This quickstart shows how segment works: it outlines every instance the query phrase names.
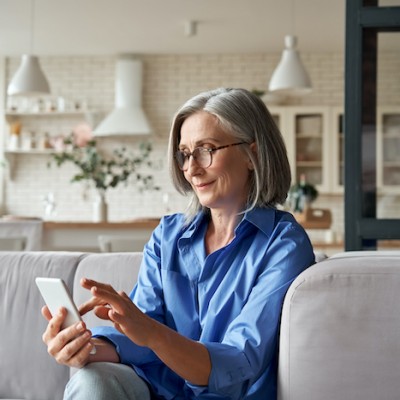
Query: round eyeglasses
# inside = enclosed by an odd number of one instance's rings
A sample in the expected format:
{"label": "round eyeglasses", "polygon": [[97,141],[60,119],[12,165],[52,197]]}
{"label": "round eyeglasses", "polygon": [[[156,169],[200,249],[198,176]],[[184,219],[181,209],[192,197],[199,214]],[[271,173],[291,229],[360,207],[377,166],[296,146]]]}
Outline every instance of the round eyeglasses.
{"label": "round eyeglasses", "polygon": [[237,143],[225,145],[214,148],[196,147],[192,152],[182,151],[177,151],[175,154],[175,158],[180,169],[186,171],[189,167],[189,161],[190,157],[193,157],[199,167],[206,169],[212,164],[212,154],[218,150],[230,147],[239,145],[246,144],[246,142],[239,142]]}

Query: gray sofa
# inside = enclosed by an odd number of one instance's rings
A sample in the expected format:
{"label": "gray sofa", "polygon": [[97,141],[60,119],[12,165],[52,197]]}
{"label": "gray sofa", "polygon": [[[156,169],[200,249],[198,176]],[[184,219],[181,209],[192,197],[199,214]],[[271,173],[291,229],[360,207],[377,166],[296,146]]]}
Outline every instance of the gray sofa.
{"label": "gray sofa", "polygon": [[[282,314],[278,387],[280,400],[381,399],[400,399],[400,315],[398,308],[400,301],[400,252],[365,252],[338,254],[311,267],[300,275],[292,284],[286,296]],[[113,284],[116,288],[129,292],[134,285],[141,260],[141,253],[103,253],[99,254],[46,252],[0,252],[0,399],[58,400],[62,398],[63,389],[70,375],[69,368],[59,365],[49,356],[41,339],[46,323],[39,313],[43,302],[34,282],[35,276],[62,277],[73,292],[76,302],[80,303],[88,298],[88,293],[79,286],[79,279],[84,276]],[[104,322],[91,315],[85,320],[90,327]]]}

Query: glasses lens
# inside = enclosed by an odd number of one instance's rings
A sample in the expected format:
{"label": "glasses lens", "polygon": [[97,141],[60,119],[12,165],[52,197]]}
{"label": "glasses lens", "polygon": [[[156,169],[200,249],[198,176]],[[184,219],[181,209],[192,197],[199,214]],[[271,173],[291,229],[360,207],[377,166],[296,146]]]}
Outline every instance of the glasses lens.
{"label": "glasses lens", "polygon": [[197,163],[200,167],[205,168],[209,167],[211,164],[211,157],[212,157],[211,153],[208,149],[200,147],[196,148],[193,152],[193,156]]}
{"label": "glasses lens", "polygon": [[178,150],[175,154],[175,158],[180,169],[184,171],[188,169],[189,159],[191,155],[197,164],[197,165],[203,168],[206,168],[210,166],[212,161],[212,156],[211,152],[207,149],[199,147],[194,149],[192,153],[186,153]]}
{"label": "glasses lens", "polygon": [[183,169],[186,161],[187,159],[186,154],[180,151],[177,151],[175,154],[175,158],[180,169]]}

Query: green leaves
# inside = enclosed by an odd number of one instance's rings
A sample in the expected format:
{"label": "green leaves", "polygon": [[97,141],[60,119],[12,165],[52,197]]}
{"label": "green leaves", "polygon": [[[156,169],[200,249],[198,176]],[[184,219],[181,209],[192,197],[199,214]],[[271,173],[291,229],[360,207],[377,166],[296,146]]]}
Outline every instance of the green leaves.
{"label": "green leaves", "polygon": [[[143,173],[139,171],[141,167],[152,167],[150,156],[152,149],[151,143],[145,142],[140,143],[136,154],[129,152],[126,147],[117,148],[113,150],[111,155],[108,157],[98,150],[95,140],[91,140],[83,147],[77,146],[72,135],[64,140],[66,150],[59,152],[55,152],[51,154],[52,159],[57,167],[59,167],[66,163],[73,163],[80,171],[71,177],[71,182],[91,181],[97,189],[107,190],[109,188],[115,188],[122,182],[128,183],[129,178],[138,186],[140,190],[160,190],[154,183],[153,175]],[[51,162],[47,165],[52,166]]]}

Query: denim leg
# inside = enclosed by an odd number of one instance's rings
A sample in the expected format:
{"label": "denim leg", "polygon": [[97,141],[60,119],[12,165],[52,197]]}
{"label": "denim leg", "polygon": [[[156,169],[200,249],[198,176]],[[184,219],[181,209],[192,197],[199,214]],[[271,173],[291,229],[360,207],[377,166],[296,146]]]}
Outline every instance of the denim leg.
{"label": "denim leg", "polygon": [[72,376],[65,389],[64,396],[64,400],[150,400],[150,394],[147,385],[136,373],[131,367],[122,364],[101,362],[95,362],[87,365],[83,368],[79,370]]}

